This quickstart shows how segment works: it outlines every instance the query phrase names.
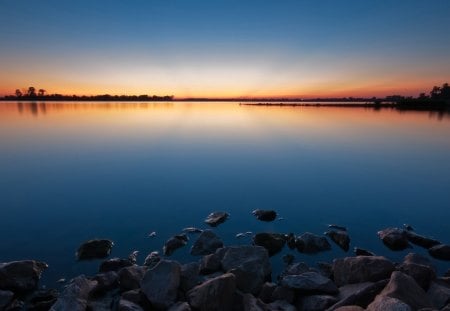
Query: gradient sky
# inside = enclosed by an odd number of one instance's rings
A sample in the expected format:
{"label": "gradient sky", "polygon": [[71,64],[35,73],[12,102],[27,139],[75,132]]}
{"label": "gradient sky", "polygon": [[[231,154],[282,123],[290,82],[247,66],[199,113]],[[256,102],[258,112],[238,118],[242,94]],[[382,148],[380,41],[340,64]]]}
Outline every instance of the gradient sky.
{"label": "gradient sky", "polygon": [[393,94],[414,95],[450,80],[450,0],[390,0],[364,1],[360,0],[260,1],[172,0],[150,1],[79,0],[75,1],[47,0],[34,1],[22,0],[0,0],[0,95],[13,94],[15,89],[33,86],[46,89],[49,93],[76,94],[145,94],[174,95],[178,97],[235,97],[288,96],[312,97],[319,96],[380,96]]}

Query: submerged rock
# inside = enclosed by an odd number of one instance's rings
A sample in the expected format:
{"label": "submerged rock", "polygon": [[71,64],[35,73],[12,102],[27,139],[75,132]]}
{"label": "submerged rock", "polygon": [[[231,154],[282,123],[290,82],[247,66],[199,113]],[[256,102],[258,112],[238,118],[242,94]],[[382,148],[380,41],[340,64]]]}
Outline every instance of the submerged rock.
{"label": "submerged rock", "polygon": [[228,213],[219,211],[217,212],[213,212],[209,214],[205,220],[205,224],[206,223],[212,227],[215,227],[224,222],[228,219],[229,215]]}
{"label": "submerged rock", "polygon": [[444,260],[450,260],[450,245],[443,244],[439,244],[430,248],[428,251],[431,256],[437,259]]}
{"label": "submerged rock", "polygon": [[47,264],[43,262],[32,260],[26,260],[24,261],[16,261],[4,263],[0,263],[0,290],[9,290],[15,292],[24,292],[33,290],[37,288],[38,282],[40,278],[43,271],[48,268]]}
{"label": "submerged rock", "polygon": [[121,291],[127,291],[137,289],[140,287],[140,283],[144,276],[147,270],[147,267],[143,266],[129,266],[131,267],[126,267],[120,270],[118,274],[119,278],[120,287]]}
{"label": "submerged rock", "polygon": [[347,284],[366,282],[374,282],[389,278],[391,274],[395,269],[394,264],[385,258],[380,256],[359,256],[357,257],[348,257],[341,259],[335,259],[333,262],[333,271],[335,283],[339,286]]}
{"label": "submerged rock", "polygon": [[32,294],[32,295],[28,301],[26,308],[26,310],[31,311],[49,310],[54,303],[55,303],[59,295],[58,291],[54,289],[41,289],[43,290],[38,290]]}
{"label": "submerged rock", "polygon": [[195,287],[186,294],[190,305],[194,308],[203,311],[215,310],[217,311],[224,310],[222,311],[232,310],[234,297],[234,293],[236,289],[235,275],[228,273],[209,280]]}
{"label": "submerged rock", "polygon": [[252,212],[252,213],[258,220],[263,221],[269,222],[275,220],[277,216],[277,213],[273,210],[265,210],[257,209]]}
{"label": "submerged rock", "polygon": [[340,231],[347,231],[347,228],[339,225],[334,224],[330,224],[329,223],[328,228],[333,229]]}
{"label": "submerged rock", "polygon": [[125,267],[131,266],[133,263],[128,259],[113,258],[106,260],[101,263],[99,268],[99,272],[117,271]]}
{"label": "submerged rock", "polygon": [[286,241],[284,235],[275,233],[257,233],[253,238],[253,243],[256,245],[264,247],[269,252],[269,256],[271,256],[281,251],[284,246]]}
{"label": "submerged rock", "polygon": [[420,235],[417,234],[411,231],[406,231],[407,238],[410,242],[414,244],[425,248],[428,249],[434,246],[441,244],[440,242],[434,239]]}
{"label": "submerged rock", "polygon": [[103,239],[94,239],[83,243],[78,249],[76,253],[78,260],[100,259],[108,257],[114,244],[111,240]]}
{"label": "submerged rock", "polygon": [[192,233],[190,234],[197,233],[202,233],[203,231],[204,230],[194,227],[187,227],[182,230],[182,231],[186,233]]}
{"label": "submerged rock", "polygon": [[297,238],[295,243],[296,245],[297,250],[302,253],[317,253],[322,251],[326,251],[331,249],[331,246],[325,237],[316,235],[308,232],[306,232],[301,235]]}
{"label": "submerged rock", "polygon": [[195,242],[191,249],[190,253],[195,256],[212,254],[213,253],[219,248],[223,247],[223,243],[221,239],[211,230],[206,230],[204,231],[203,231]]}
{"label": "submerged rock", "polygon": [[176,235],[167,240],[163,248],[163,253],[165,256],[169,256],[173,254],[174,251],[186,245],[187,244],[188,238],[186,234],[179,234],[181,235]]}
{"label": "submerged rock", "polygon": [[146,257],[144,262],[144,266],[146,266],[150,268],[153,268],[161,259],[161,258],[158,251],[153,251]]}
{"label": "submerged rock", "polygon": [[350,238],[347,232],[345,231],[340,230],[338,231],[330,230],[324,233],[327,236],[334,242],[342,249],[347,252],[349,249],[350,242]]}
{"label": "submerged rock", "polygon": [[375,254],[374,253],[364,249],[358,247],[354,247],[354,252],[356,256],[375,256]]}
{"label": "submerged rock", "polygon": [[406,249],[406,248],[410,247],[407,236],[406,231],[402,229],[396,228],[388,228],[378,232],[378,235],[385,245],[390,249],[395,251],[402,250]]}
{"label": "submerged rock", "polygon": [[281,280],[281,284],[282,286],[298,290],[313,292],[317,292],[327,294],[334,294],[338,293],[338,289],[334,283],[329,279],[316,272],[307,272],[297,275],[288,275],[284,276]]}

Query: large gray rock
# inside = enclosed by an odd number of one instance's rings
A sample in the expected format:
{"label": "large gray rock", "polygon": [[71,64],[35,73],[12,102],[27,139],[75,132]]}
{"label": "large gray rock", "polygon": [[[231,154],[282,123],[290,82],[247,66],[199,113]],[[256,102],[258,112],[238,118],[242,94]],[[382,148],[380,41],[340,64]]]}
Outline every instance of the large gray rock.
{"label": "large gray rock", "polygon": [[56,301],[59,296],[59,292],[55,289],[41,289],[32,293],[27,302],[26,309],[29,311],[34,311],[49,310],[51,307]]}
{"label": "large gray rock", "polygon": [[337,230],[338,231],[332,230],[330,230],[324,233],[335,243],[342,249],[347,252],[349,249],[350,242],[350,238],[347,231]]}
{"label": "large gray rock", "polygon": [[83,243],[78,249],[76,253],[78,260],[102,259],[109,255],[114,244],[111,240],[103,239],[93,239],[95,240],[90,240]]}
{"label": "large gray rock", "polygon": [[219,248],[223,247],[223,243],[221,239],[211,230],[204,230],[199,236],[198,238],[193,245],[191,249],[190,254],[195,256],[212,254],[213,253]]}
{"label": "large gray rock", "polygon": [[269,233],[263,232],[265,233],[257,233],[253,238],[253,243],[256,245],[261,246],[267,249],[269,256],[272,256],[277,253],[281,251],[284,246],[286,242],[286,237],[282,234],[273,233]]}
{"label": "large gray rock", "polygon": [[212,227],[216,227],[220,224],[226,221],[229,216],[229,214],[225,212],[217,211],[218,212],[213,212],[209,214],[205,220],[205,223],[211,226]]}
{"label": "large gray rock", "polygon": [[427,295],[428,298],[431,304],[434,308],[440,309],[446,306],[446,305],[450,303],[450,287],[447,286],[443,284],[441,284],[437,282],[432,282],[428,290]]}
{"label": "large gray rock", "polygon": [[185,264],[181,266],[180,284],[180,288],[184,291],[187,291],[198,285],[200,281],[199,270],[199,265],[196,261],[191,263]]}
{"label": "large gray rock", "polygon": [[331,249],[331,246],[325,237],[316,235],[308,232],[306,232],[296,238],[295,245],[298,251],[302,253],[311,253],[311,254],[329,250]]}
{"label": "large gray rock", "polygon": [[190,311],[191,309],[190,305],[186,302],[177,302],[168,309],[168,311]]}
{"label": "large gray rock", "polygon": [[439,244],[430,248],[428,251],[431,256],[437,259],[450,261],[450,245],[443,244]]}
{"label": "large gray rock", "polygon": [[200,265],[199,270],[201,274],[208,274],[216,272],[220,270],[221,270],[221,259],[218,255],[214,253],[215,254],[210,254],[203,257],[200,261]]}
{"label": "large gray rock", "polygon": [[416,310],[422,308],[430,307],[431,305],[427,296],[424,290],[415,282],[413,278],[399,271],[392,272],[392,274],[389,282],[380,294],[380,296],[385,296],[398,299],[407,304],[413,309]]}
{"label": "large gray rock", "polygon": [[340,288],[339,301],[335,305],[331,306],[328,310],[334,310],[341,307],[346,306],[352,306],[356,305],[363,308],[366,308],[384,288],[387,284],[389,280],[382,280],[375,283],[366,282],[366,283],[355,284],[351,284],[341,287]]}
{"label": "large gray rock", "polygon": [[333,310],[336,311],[363,311],[365,310],[361,307],[356,305],[348,305],[350,306],[345,306],[339,307]]}
{"label": "large gray rock", "polygon": [[356,257],[348,257],[341,259],[335,259],[333,262],[333,274],[336,285],[341,286],[346,284],[366,282],[374,282],[389,278],[392,272],[395,268],[394,264],[382,256],[360,256]]}
{"label": "large gray rock", "polygon": [[178,262],[166,260],[162,260],[154,267],[146,272],[141,282],[141,289],[151,303],[156,307],[162,309],[166,309],[176,301],[178,288],[180,284],[181,267]]}
{"label": "large gray rock", "polygon": [[366,311],[412,311],[412,310],[409,305],[403,302],[398,299],[380,295],[367,307]]}
{"label": "large gray rock", "polygon": [[283,277],[287,275],[298,275],[306,272],[310,272],[313,271],[306,263],[302,262],[298,262],[287,266],[283,271],[280,276],[281,277]]}
{"label": "large gray rock", "polygon": [[374,256],[376,255],[372,252],[362,248],[356,247],[354,247],[354,252],[356,256]]}
{"label": "large gray rock", "polygon": [[378,235],[385,245],[390,249],[395,251],[402,250],[403,250],[409,247],[409,245],[406,231],[402,229],[396,228],[387,228],[378,232]]}
{"label": "large gray rock", "polygon": [[13,299],[14,295],[14,293],[10,291],[8,291],[0,290],[0,310],[2,310],[9,304],[10,304]]}
{"label": "large gray rock", "polygon": [[106,260],[101,263],[99,268],[99,272],[117,271],[125,267],[128,267],[133,265],[133,263],[128,259],[115,258],[111,258],[111,259]]}
{"label": "large gray rock", "polygon": [[329,279],[316,272],[306,272],[299,275],[290,275],[284,276],[281,280],[281,285],[290,288],[298,290],[328,294],[334,294],[338,293],[338,289],[334,283]]}
{"label": "large gray rock", "polygon": [[24,292],[33,290],[37,288],[38,282],[40,278],[42,273],[48,266],[46,263],[38,261],[30,260],[26,260],[24,261],[16,261],[4,263],[0,263],[0,290],[9,290],[15,292]]}
{"label": "large gray rock", "polygon": [[425,248],[428,249],[434,246],[441,244],[440,242],[434,239],[420,235],[417,234],[411,231],[406,231],[407,238],[410,242],[414,244]]}
{"label": "large gray rock", "polygon": [[97,281],[88,280],[83,274],[73,279],[68,285],[57,300],[55,304],[51,307],[50,311],[64,311],[68,310],[75,311],[85,311],[88,305],[88,299],[91,292],[95,287],[97,285]]}
{"label": "large gray rock", "polygon": [[174,251],[186,245],[188,240],[188,238],[186,234],[179,234],[181,235],[176,235],[170,238],[166,241],[164,246],[163,249],[163,253],[165,256],[169,256],[173,254]]}
{"label": "large gray rock", "polygon": [[242,295],[242,300],[243,310],[246,311],[268,311],[268,307],[264,302],[250,294],[247,293]]}
{"label": "large gray rock", "polygon": [[93,276],[93,280],[97,281],[97,285],[95,287],[92,291],[92,294],[99,296],[118,287],[119,281],[118,273],[117,273],[113,271],[109,271],[109,272],[98,274],[94,277]]}
{"label": "large gray rock", "polygon": [[297,309],[299,310],[306,311],[321,311],[325,310],[332,305],[337,302],[337,301],[336,297],[328,295],[310,295],[312,296],[308,296],[302,297],[297,305]]}
{"label": "large gray rock", "polygon": [[158,251],[154,251],[147,255],[144,261],[144,266],[146,266],[150,268],[153,268],[161,259],[161,258]]}
{"label": "large gray rock", "polygon": [[273,210],[265,210],[257,209],[252,212],[252,213],[258,220],[263,221],[269,222],[275,220],[277,216],[277,213]]}
{"label": "large gray rock", "polygon": [[230,272],[234,274],[236,278],[236,284],[239,289],[246,293],[257,294],[266,280],[270,278],[271,271],[271,267],[267,250],[265,248],[258,246],[236,246],[232,247],[229,247],[218,250],[218,255],[223,254],[223,257],[221,263],[223,271]]}
{"label": "large gray rock", "polygon": [[410,276],[425,290],[427,290],[432,280],[436,279],[436,274],[435,269],[432,265],[430,261],[426,258],[418,254],[410,253],[405,257],[404,262],[397,267],[398,270]]}
{"label": "large gray rock", "polygon": [[142,307],[135,303],[124,299],[120,299],[118,307],[118,311],[144,311],[144,309]]}
{"label": "large gray rock", "polygon": [[147,270],[147,267],[143,266],[138,266],[134,266],[126,267],[121,269],[118,274],[119,279],[119,283],[121,291],[127,291],[135,289],[137,289],[140,287],[140,283],[144,276]]}
{"label": "large gray rock", "polygon": [[277,300],[273,302],[269,304],[268,305],[268,310],[271,311],[297,311],[297,308],[288,302],[283,300]]}
{"label": "large gray rock", "polygon": [[222,311],[232,310],[234,295],[236,288],[235,275],[228,273],[209,280],[195,287],[188,292],[187,296],[189,303],[193,308],[204,311]]}

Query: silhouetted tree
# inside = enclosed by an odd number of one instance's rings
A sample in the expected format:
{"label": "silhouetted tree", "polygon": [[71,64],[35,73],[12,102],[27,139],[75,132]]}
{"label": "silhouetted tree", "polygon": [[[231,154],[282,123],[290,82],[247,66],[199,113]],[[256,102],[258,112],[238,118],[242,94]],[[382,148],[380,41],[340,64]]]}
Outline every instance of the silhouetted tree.
{"label": "silhouetted tree", "polygon": [[39,89],[38,94],[40,96],[44,96],[44,95],[46,91],[47,90],[41,89]]}
{"label": "silhouetted tree", "polygon": [[16,89],[15,92],[16,97],[22,97],[23,94],[22,93],[19,89]]}
{"label": "silhouetted tree", "polygon": [[33,87],[29,87],[27,93],[28,96],[31,97],[35,97],[36,95],[36,89]]}

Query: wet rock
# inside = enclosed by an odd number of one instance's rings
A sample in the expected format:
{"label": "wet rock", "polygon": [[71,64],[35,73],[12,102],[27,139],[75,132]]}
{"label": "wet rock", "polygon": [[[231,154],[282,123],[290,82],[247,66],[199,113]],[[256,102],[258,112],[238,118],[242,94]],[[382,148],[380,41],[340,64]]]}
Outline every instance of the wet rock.
{"label": "wet rock", "polygon": [[141,282],[141,289],[148,299],[155,307],[163,309],[168,307],[176,301],[178,288],[180,284],[181,268],[180,264],[174,261],[162,260],[154,268],[147,271]]}
{"label": "wet rock", "polygon": [[142,307],[135,303],[124,299],[120,299],[118,307],[118,311],[144,311],[144,309]]}
{"label": "wet rock", "polygon": [[137,250],[133,251],[132,252],[128,257],[128,259],[132,264],[136,264],[137,262],[137,258],[139,254],[139,251],[135,251]]}
{"label": "wet rock", "polygon": [[93,289],[91,294],[98,295],[102,295],[105,293],[118,287],[119,283],[119,277],[117,273],[113,271],[109,271],[109,272],[98,274],[92,279],[98,282],[97,283],[97,284],[94,289]]}
{"label": "wet rock", "polygon": [[412,311],[412,310],[409,305],[405,303],[398,299],[389,297],[387,296],[379,296],[367,307],[366,311]]}
{"label": "wet rock", "polygon": [[378,235],[385,245],[390,249],[395,251],[402,250],[406,249],[406,248],[410,247],[408,241],[407,235],[405,230],[397,228],[388,228],[378,232]]}
{"label": "wet rock", "polygon": [[224,310],[222,311],[232,310],[234,295],[236,288],[235,276],[230,273],[226,273],[226,274],[209,280],[191,289],[187,294],[189,304],[194,308],[203,311],[215,310],[217,311]]}
{"label": "wet rock", "polygon": [[307,232],[297,237],[296,242],[296,247],[299,252],[304,253],[317,253],[322,251],[326,251],[331,249],[331,246],[325,237],[320,236]]}
{"label": "wet rock", "polygon": [[275,220],[277,216],[277,213],[273,210],[265,210],[257,209],[252,212],[252,213],[258,220],[263,221],[269,222]]}
{"label": "wet rock", "polygon": [[132,290],[125,292],[122,293],[121,298],[122,299],[132,302],[140,306],[145,310],[153,310],[153,308],[143,292],[139,289],[134,289],[136,290]]}
{"label": "wet rock", "polygon": [[337,300],[334,296],[326,295],[313,295],[309,296],[306,296],[301,299],[297,305],[297,309],[299,310],[306,311],[321,311],[325,310],[332,305],[337,302]]}
{"label": "wet rock", "polygon": [[172,255],[175,250],[182,247],[186,245],[188,240],[187,236],[184,234],[180,234],[182,235],[178,235],[174,236],[167,240],[163,248],[163,255],[168,256]]}
{"label": "wet rock", "polygon": [[190,311],[191,309],[188,303],[186,302],[177,302],[168,309],[168,311]]}
{"label": "wet rock", "polygon": [[264,311],[268,310],[268,307],[264,302],[250,294],[243,294],[242,297],[242,302],[243,308],[241,308],[245,311]]}
{"label": "wet rock", "polygon": [[405,257],[404,262],[397,267],[398,270],[412,277],[417,283],[420,286],[425,290],[427,290],[432,280],[434,280],[436,277],[435,269],[432,266],[431,262],[426,258],[420,255],[411,253]]}
{"label": "wet rock", "polygon": [[203,231],[204,230],[194,227],[187,227],[182,230],[183,232],[193,234],[198,233],[202,233]]}
{"label": "wet rock", "polygon": [[283,255],[282,259],[284,263],[288,265],[292,264],[295,259],[295,257],[291,254],[286,254],[284,255]]}
{"label": "wet rock", "polygon": [[99,272],[117,271],[125,267],[131,266],[133,264],[129,259],[111,258],[113,259],[109,259],[102,262],[99,268]]}
{"label": "wet rock", "polygon": [[334,224],[329,224],[328,227],[330,229],[332,229],[340,231],[347,231],[347,228],[346,227]]}
{"label": "wet rock", "polygon": [[427,293],[428,300],[430,301],[432,307],[439,309],[443,308],[444,307],[448,304],[450,303],[450,287],[440,284],[437,282],[432,282]]}
{"label": "wet rock", "polygon": [[444,260],[450,260],[450,245],[440,244],[430,248],[428,251],[431,256],[437,259]]}
{"label": "wet rock", "polygon": [[44,290],[38,290],[33,293],[28,302],[26,307],[27,311],[38,311],[49,310],[51,307],[56,301],[59,295],[58,291],[54,289],[50,289],[46,290],[42,289]]}
{"label": "wet rock", "polygon": [[259,299],[266,303],[269,303],[273,301],[272,294],[277,287],[278,286],[274,283],[270,282],[265,282],[267,283],[264,283],[258,296]]}
{"label": "wet rock", "polygon": [[15,294],[11,291],[6,290],[0,290],[0,310],[2,310],[9,304],[10,304],[13,299],[14,295]]}
{"label": "wet rock", "polygon": [[146,266],[150,268],[153,268],[161,259],[161,258],[158,251],[153,251],[146,257],[144,262],[144,266]]}
{"label": "wet rock", "polygon": [[410,242],[414,244],[425,248],[428,249],[434,246],[441,244],[440,242],[434,239],[420,235],[417,234],[411,231],[406,231],[407,238]]}
{"label": "wet rock", "polygon": [[277,300],[269,304],[268,305],[268,310],[271,311],[298,311],[296,310],[298,309],[288,302],[283,300]]}
{"label": "wet rock", "polygon": [[88,302],[87,310],[91,311],[103,311],[118,310],[119,301],[120,299],[118,295],[111,293],[109,293],[103,296],[99,297],[95,299],[89,299]]}
{"label": "wet rock", "polygon": [[331,279],[333,276],[333,268],[332,264],[325,262],[317,262],[318,271],[324,276]]}
{"label": "wet rock", "polygon": [[185,264],[181,266],[180,284],[180,288],[184,291],[186,292],[194,287],[198,284],[200,280],[199,273],[199,265],[196,261],[191,263]]}
{"label": "wet rock", "polygon": [[[339,288],[339,293],[338,298],[339,300],[343,300],[355,294],[356,293],[363,291],[370,287],[376,283],[370,282],[364,282],[362,283],[357,283],[344,285],[340,287]],[[384,283],[387,284],[387,283],[388,282]]]}
{"label": "wet rock", "polygon": [[294,290],[286,287],[280,286],[276,286],[273,291],[271,297],[271,301],[275,301],[280,300],[286,301],[290,303],[293,303],[295,299],[296,294]]}
{"label": "wet rock", "polygon": [[358,247],[354,247],[354,252],[356,256],[375,256],[375,254],[374,253],[364,249]]}
{"label": "wet rock", "polygon": [[284,235],[275,233],[257,233],[253,238],[253,243],[256,245],[266,248],[269,253],[269,256],[272,256],[277,253],[281,251],[284,246],[286,241]]}
{"label": "wet rock", "polygon": [[51,308],[50,310],[55,311],[63,311],[67,310],[76,311],[85,311],[87,307],[88,302],[87,302],[90,292],[94,289],[97,284],[97,281],[92,281],[87,279],[84,275],[80,275],[72,280],[58,298],[56,302]]}
{"label": "wet rock", "polygon": [[233,247],[227,247],[220,250],[224,254],[221,262],[223,271],[234,273],[236,279],[235,281],[238,288],[246,293],[250,293],[257,294],[266,280],[270,278],[271,271],[271,267],[267,250],[265,248],[258,246],[237,246]]}
{"label": "wet rock", "polygon": [[129,266],[131,267],[126,267],[121,269],[118,273],[120,289],[122,291],[127,291],[139,288],[140,287],[140,283],[144,276],[147,270],[147,267],[143,266]]}
{"label": "wet rock", "polygon": [[381,256],[359,256],[357,257],[348,257],[341,259],[335,259],[333,262],[333,272],[335,283],[339,286],[352,283],[373,282],[389,278],[392,272],[395,268],[392,262]]}
{"label": "wet rock", "polygon": [[392,274],[389,282],[380,294],[380,296],[385,296],[398,299],[405,303],[415,310],[422,308],[430,307],[431,305],[425,292],[411,277],[403,273],[395,270]]}
{"label": "wet rock", "polygon": [[15,299],[5,310],[6,311],[20,311],[24,310],[25,306],[25,302],[19,299]]}
{"label": "wet rock", "polygon": [[208,274],[216,272],[220,270],[221,268],[221,258],[216,254],[211,254],[203,257],[200,262],[200,267],[199,269],[201,274]]}
{"label": "wet rock", "polygon": [[356,305],[350,305],[348,306],[343,306],[336,309],[333,310],[335,311],[363,311],[365,310],[361,307]]}
{"label": "wet rock", "polygon": [[16,261],[4,263],[0,263],[0,290],[9,290],[15,292],[24,292],[33,290],[37,288],[38,282],[40,278],[42,273],[48,266],[46,263],[38,261],[30,260],[26,260],[24,261]]}
{"label": "wet rock", "polygon": [[195,242],[191,249],[191,255],[197,256],[202,255],[206,255],[214,253],[217,249],[223,247],[223,243],[221,239],[211,230],[207,230],[203,231]]}
{"label": "wet rock", "polygon": [[350,242],[350,238],[347,232],[345,231],[338,231],[330,230],[324,233],[327,236],[334,242],[342,249],[347,252],[349,249]]}
{"label": "wet rock", "polygon": [[289,233],[286,237],[286,241],[287,245],[290,249],[295,249],[296,247],[296,239],[293,233]]}
{"label": "wet rock", "polygon": [[316,272],[306,272],[299,275],[290,275],[284,276],[281,280],[281,285],[290,288],[298,290],[323,293],[328,294],[334,294],[338,293],[338,289],[334,283],[329,279]]}
{"label": "wet rock", "polygon": [[280,276],[281,278],[288,275],[298,275],[307,272],[311,272],[312,270],[306,263],[302,262],[298,262],[287,266],[282,272]]}
{"label": "wet rock", "polygon": [[114,244],[111,240],[103,239],[93,239],[95,240],[90,240],[83,243],[78,249],[76,253],[78,260],[102,259],[109,255]]}
{"label": "wet rock", "polygon": [[224,212],[212,212],[214,213],[210,213],[205,220],[205,223],[211,226],[212,227],[216,227],[220,224],[224,222],[228,219],[229,215],[228,213]]}
{"label": "wet rock", "polygon": [[387,284],[389,280],[383,280],[373,283],[368,282],[359,284],[353,284],[340,287],[339,302],[338,302],[327,310],[334,310],[344,306],[351,306],[356,305],[361,307],[366,308],[383,289]]}

